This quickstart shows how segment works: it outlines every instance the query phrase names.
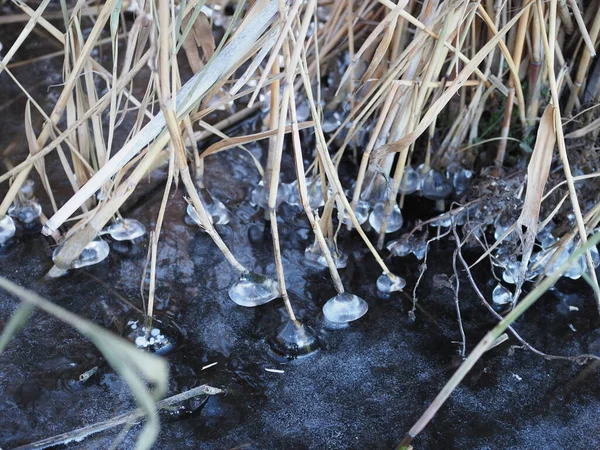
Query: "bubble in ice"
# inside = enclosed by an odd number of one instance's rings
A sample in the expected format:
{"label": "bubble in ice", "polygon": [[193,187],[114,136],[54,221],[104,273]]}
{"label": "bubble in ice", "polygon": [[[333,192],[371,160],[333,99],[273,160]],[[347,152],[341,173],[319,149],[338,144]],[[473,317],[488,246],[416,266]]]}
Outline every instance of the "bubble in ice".
{"label": "bubble in ice", "polygon": [[7,241],[13,237],[16,231],[16,227],[13,220],[10,216],[6,215],[0,219],[0,246],[4,245]]}
{"label": "bubble in ice", "polygon": [[327,301],[323,307],[323,313],[325,317],[329,322],[338,323],[347,323],[358,319],[364,315],[368,309],[368,304],[361,298],[353,294],[346,292],[338,294]]}
{"label": "bubble in ice", "polygon": [[405,287],[406,281],[401,277],[397,275],[390,273],[384,273],[378,277],[376,285],[378,290],[380,293],[389,295],[393,292],[400,291]]}
{"label": "bubble in ice", "polygon": [[494,305],[501,306],[508,305],[506,304],[512,303],[512,294],[507,288],[500,284],[498,284],[494,289],[492,294],[492,298]]}
{"label": "bubble in ice", "polygon": [[[255,188],[251,191],[250,202],[252,206],[256,206],[260,207],[264,209],[268,209],[269,187],[265,188],[263,180],[261,180]],[[289,196],[290,185],[288,184],[279,183],[276,199],[275,205],[276,207],[285,201]]]}
{"label": "bubble in ice", "polygon": [[[308,262],[323,267],[328,267],[326,259],[321,250],[320,246],[316,242],[312,245],[309,245],[305,250],[305,257]],[[335,244],[331,243],[329,247],[332,258],[336,268],[340,269],[347,267],[348,255],[344,252]]]}
{"label": "bubble in ice", "polygon": [[421,183],[421,174],[411,167],[405,167],[399,190],[402,194],[411,194],[419,190]]}
{"label": "bubble in ice", "polygon": [[41,216],[42,212],[41,205],[37,202],[32,200],[28,200],[22,202],[20,201],[11,205],[8,210],[8,214],[12,217],[17,219],[24,224],[30,224],[37,220]]}
{"label": "bubble in ice", "polygon": [[114,240],[119,241],[133,240],[145,235],[146,233],[146,228],[142,223],[134,219],[122,219],[112,224],[104,231],[111,236]]}
{"label": "bubble in ice", "polygon": [[[391,213],[388,218],[386,226],[385,233],[391,233],[400,229],[403,224],[403,219],[401,211],[398,205],[394,205]],[[374,230],[379,233],[383,222],[385,205],[382,203],[377,203],[373,209],[369,217],[369,223]]]}
{"label": "bubble in ice", "polygon": [[427,172],[423,178],[421,189],[422,196],[434,200],[440,200],[449,197],[453,191],[452,183],[438,170],[433,169]]}
{"label": "bubble in ice", "polygon": [[402,257],[409,255],[415,249],[416,241],[415,237],[411,234],[406,234],[397,239],[389,242],[387,246],[388,249],[392,255]]}
{"label": "bubble in ice", "polygon": [[232,301],[240,306],[249,307],[253,307],[265,304],[280,296],[278,284],[270,278],[251,272],[246,273],[242,273],[239,279],[229,290],[229,295]]}
{"label": "bubble in ice", "polygon": [[319,351],[321,347],[318,337],[313,329],[297,320],[288,320],[284,325],[279,328],[277,333],[268,340],[270,354],[278,360],[291,360],[304,358],[313,355]]}
{"label": "bubble in ice", "polygon": [[[106,242],[99,237],[97,237],[86,245],[76,260],[72,263],[70,268],[76,269],[100,263],[107,258],[110,252],[110,247]],[[57,257],[64,245],[60,245],[54,250],[52,258],[56,264]]]}

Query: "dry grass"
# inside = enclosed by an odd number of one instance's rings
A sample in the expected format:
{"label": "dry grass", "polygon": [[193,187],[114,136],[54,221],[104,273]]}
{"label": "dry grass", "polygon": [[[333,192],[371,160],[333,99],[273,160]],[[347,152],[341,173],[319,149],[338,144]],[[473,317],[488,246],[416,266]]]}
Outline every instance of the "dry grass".
{"label": "dry grass", "polygon": [[[524,208],[514,228],[525,227],[522,270],[524,274],[536,234],[561,207],[573,213],[576,222],[560,243],[566,245],[577,233],[581,246],[600,221],[600,207],[579,196],[574,182],[595,176],[574,177],[571,164],[582,156],[567,147],[583,137],[595,139],[600,130],[595,101],[600,95],[600,76],[591,76],[600,30],[599,0],[588,1],[584,11],[576,1],[534,0],[499,2],[381,0],[377,2],[308,0],[288,3],[282,0],[232,1],[233,16],[222,14],[227,2],[198,0],[118,1],[61,3],[62,11],[46,11],[50,1],[42,0],[35,9],[20,1],[12,0],[19,13],[0,17],[0,24],[20,24],[23,32],[11,46],[5,47],[0,67],[19,87],[28,101],[24,123],[30,156],[0,176],[0,182],[11,184],[0,206],[2,218],[32,169],[37,171],[53,208],[42,232],[66,243],[57,258],[55,272],[69,267],[86,245],[102,230],[147,175],[159,165],[168,163],[168,177],[157,223],[151,235],[149,319],[151,317],[161,226],[173,184],[181,180],[204,228],[236,271],[247,272],[211,223],[196,189],[203,184],[204,159],[264,138],[269,141],[265,168],[255,161],[267,187],[268,206],[265,217],[270,220],[279,288],[291,319],[295,315],[288,297],[278,235],[276,203],[283,151],[293,152],[301,201],[338,292],[345,291],[330,251],[344,217],[352,223],[384,273],[391,273],[378,252],[383,246],[387,223],[394,206],[405,199],[398,194],[405,168],[410,164],[444,168],[456,162],[468,167],[494,166],[493,175],[500,177],[516,158],[527,163],[529,155],[517,147],[535,147],[528,174]],[[45,111],[12,73],[12,69],[38,60],[11,62],[27,37],[38,31],[54,39],[61,50],[46,57],[64,59],[64,83],[52,111]],[[355,217],[357,202],[375,174],[383,173],[389,183],[381,228],[373,244]],[[256,113],[261,95],[269,95],[268,129],[253,136],[227,136],[227,127]],[[45,169],[44,158],[59,157],[74,194],[66,201],[55,197],[50,178]],[[321,215],[309,206],[306,176],[320,176],[327,205]],[[559,163],[567,190],[560,201],[546,193],[548,173],[551,163]],[[337,170],[344,157],[357,164],[354,189],[348,201]],[[126,113],[136,118],[121,149],[115,147],[114,136]],[[239,105],[237,112],[219,124],[204,121],[218,106]],[[93,49],[109,44],[113,63],[106,67],[93,57]],[[333,110],[344,114],[333,133],[322,130]],[[228,19],[223,38],[215,40],[215,18]],[[589,250],[586,254],[591,282],[600,293]],[[298,122],[298,105],[309,105],[309,120]],[[308,128],[314,132],[314,152],[300,131]],[[187,82],[183,75],[182,55],[194,74]],[[124,7],[135,10],[133,23],[124,20]],[[219,140],[207,149],[204,141],[213,136]],[[292,150],[283,147],[286,135],[291,136]],[[554,211],[540,222],[540,211]],[[521,289],[522,277],[514,296],[517,303]],[[432,416],[410,433],[417,434]],[[147,65],[152,70],[149,78],[142,75]],[[133,85],[145,95],[136,99]],[[203,14],[204,7],[213,12],[212,19]],[[109,88],[105,94],[98,87],[105,82]],[[83,32],[92,17],[92,31]],[[349,60],[340,73],[340,61]]]}

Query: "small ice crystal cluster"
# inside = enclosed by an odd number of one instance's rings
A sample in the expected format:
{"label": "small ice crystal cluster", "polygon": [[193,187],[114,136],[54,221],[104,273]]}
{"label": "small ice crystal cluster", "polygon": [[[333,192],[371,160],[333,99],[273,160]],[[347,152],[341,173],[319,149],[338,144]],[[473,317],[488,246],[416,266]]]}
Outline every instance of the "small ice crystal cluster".
{"label": "small ice crystal cluster", "polygon": [[157,352],[164,351],[165,348],[173,345],[172,341],[158,328],[151,328],[148,334],[148,331],[145,326],[139,326],[137,321],[129,320],[127,324],[128,327],[132,332],[135,337],[134,342],[137,347],[141,349],[148,349]]}

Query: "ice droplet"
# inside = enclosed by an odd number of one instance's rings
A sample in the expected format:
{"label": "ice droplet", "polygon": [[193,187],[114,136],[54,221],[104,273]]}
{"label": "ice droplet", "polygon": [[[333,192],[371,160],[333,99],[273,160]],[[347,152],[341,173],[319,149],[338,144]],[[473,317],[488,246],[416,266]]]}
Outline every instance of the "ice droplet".
{"label": "ice droplet", "polygon": [[433,169],[426,173],[423,179],[421,190],[423,196],[433,200],[440,200],[449,197],[453,191],[452,183],[439,171]]}
{"label": "ice droplet", "polygon": [[278,284],[269,278],[252,272],[247,273],[242,273],[239,279],[229,290],[229,295],[232,301],[240,306],[249,307],[253,307],[268,303],[279,296]]}
{"label": "ice droplet", "polygon": [[[325,203],[322,188],[322,183],[320,177],[310,177],[306,178],[306,184],[310,208],[314,210],[324,205]],[[287,192],[287,196],[285,200],[289,205],[302,207],[301,202],[298,185],[298,181],[294,180],[292,183],[288,184],[284,190]]]}
{"label": "ice droplet", "polygon": [[[71,264],[71,268],[75,269],[97,264],[107,258],[110,252],[110,247],[106,242],[99,237],[97,237],[86,245],[77,259]],[[54,250],[52,258],[55,263],[58,255],[63,246],[61,245]]]}
{"label": "ice droplet", "polygon": [[384,294],[390,294],[393,292],[400,291],[406,286],[406,281],[401,277],[391,273],[387,274],[382,272],[382,275],[378,278],[376,283],[378,291]]}
{"label": "ice droplet", "polygon": [[320,344],[317,335],[313,329],[297,320],[296,321],[288,320],[269,341],[269,346],[273,356],[289,360],[307,357],[316,353],[320,350]]}
{"label": "ice droplet", "polygon": [[387,246],[388,250],[395,256],[403,257],[409,255],[415,249],[416,241],[415,237],[411,234],[405,234],[398,239],[389,242]]}
{"label": "ice droplet", "polygon": [[452,179],[453,181],[453,186],[455,191],[458,196],[462,196],[470,187],[473,175],[473,172],[461,167],[454,174]]}
{"label": "ice droplet", "polygon": [[419,190],[421,183],[421,174],[411,167],[405,167],[401,183],[399,188],[399,192],[405,194],[411,194]]}
{"label": "ice droplet", "polygon": [[[264,187],[264,182],[261,180],[256,187],[252,190],[250,198],[250,202],[252,206],[256,206],[260,207],[264,209],[268,209],[268,203],[269,189]],[[278,188],[275,207],[277,207],[289,197],[290,184],[286,184],[280,183]]]}
{"label": "ice droplet", "polygon": [[492,295],[492,299],[494,304],[498,306],[503,306],[512,303],[512,294],[507,288],[500,284],[498,284],[494,289]]}
{"label": "ice droplet", "polygon": [[355,295],[345,292],[343,292],[328,300],[323,307],[323,312],[326,319],[331,322],[336,323],[347,323],[358,319],[364,315],[368,309],[368,304],[361,298]]}
{"label": "ice droplet", "polygon": [[[390,233],[394,232],[398,230],[402,227],[403,223],[403,219],[401,211],[398,205],[394,205],[394,207],[388,219],[385,232]],[[369,222],[372,228],[378,233],[380,232],[383,220],[384,212],[384,203],[379,203],[375,205],[369,217]]]}
{"label": "ice droplet", "polygon": [[146,234],[146,228],[142,223],[134,219],[124,219],[116,222],[108,227],[107,226],[106,232],[115,240],[119,241],[134,240]]}
{"label": "ice droplet", "polygon": [[33,222],[39,218],[42,213],[42,209],[40,204],[35,201],[31,200],[26,200],[28,201],[20,202],[17,204],[13,204],[9,207],[8,212],[9,215],[17,219],[24,224],[29,224]]}
{"label": "ice droplet", "polygon": [[[328,267],[326,259],[321,250],[320,246],[316,243],[312,244],[314,245],[309,245],[305,250],[305,258],[311,263],[324,267]],[[329,245],[332,258],[335,264],[335,267],[339,269],[347,267],[348,258],[348,254],[344,252],[339,249],[336,245]]]}
{"label": "ice droplet", "polygon": [[0,219],[0,246],[4,245],[9,239],[13,237],[16,231],[16,227],[13,220],[10,216],[6,215]]}

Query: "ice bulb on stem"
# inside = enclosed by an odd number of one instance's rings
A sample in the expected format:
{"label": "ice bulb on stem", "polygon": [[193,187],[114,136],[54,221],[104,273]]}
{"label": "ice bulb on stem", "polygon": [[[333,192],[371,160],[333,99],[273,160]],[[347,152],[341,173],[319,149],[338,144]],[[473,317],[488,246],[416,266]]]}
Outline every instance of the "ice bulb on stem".
{"label": "ice bulb on stem", "polygon": [[[403,219],[401,211],[398,205],[394,205],[394,207],[388,219],[385,232],[390,233],[394,232],[401,228],[403,224]],[[369,222],[372,228],[378,233],[380,232],[383,221],[384,215],[384,203],[379,203],[375,205],[375,206],[369,217]]]}
{"label": "ice bulb on stem", "polygon": [[343,291],[327,301],[323,308],[323,314],[328,321],[335,323],[347,323],[358,319],[366,313],[368,309],[368,305],[365,300],[355,295]]}
{"label": "ice bulb on stem", "polygon": [[124,219],[118,221],[106,228],[105,233],[109,234],[115,241],[124,241],[136,239],[146,234],[146,228],[142,223],[134,219]]}
{"label": "ice bulb on stem", "polygon": [[[106,242],[99,237],[97,237],[86,245],[76,260],[72,263],[70,268],[76,269],[100,263],[102,261],[107,258],[110,252],[110,247]],[[54,250],[52,258],[55,263],[56,259],[62,248],[62,244]]]}
{"label": "ice bulb on stem", "polygon": [[316,333],[308,326],[303,324],[299,321],[288,320],[269,341],[270,350],[275,357],[289,360],[307,357],[316,353],[320,350],[320,344]]}
{"label": "ice bulb on stem", "polygon": [[377,288],[379,292],[385,295],[389,295],[393,292],[400,291],[405,287],[406,281],[401,277],[391,273],[386,274],[385,271],[377,280]]}
{"label": "ice bulb on stem", "polygon": [[267,277],[251,272],[241,274],[239,279],[229,290],[229,295],[232,301],[240,306],[249,307],[253,307],[265,304],[280,296],[277,283]]}

